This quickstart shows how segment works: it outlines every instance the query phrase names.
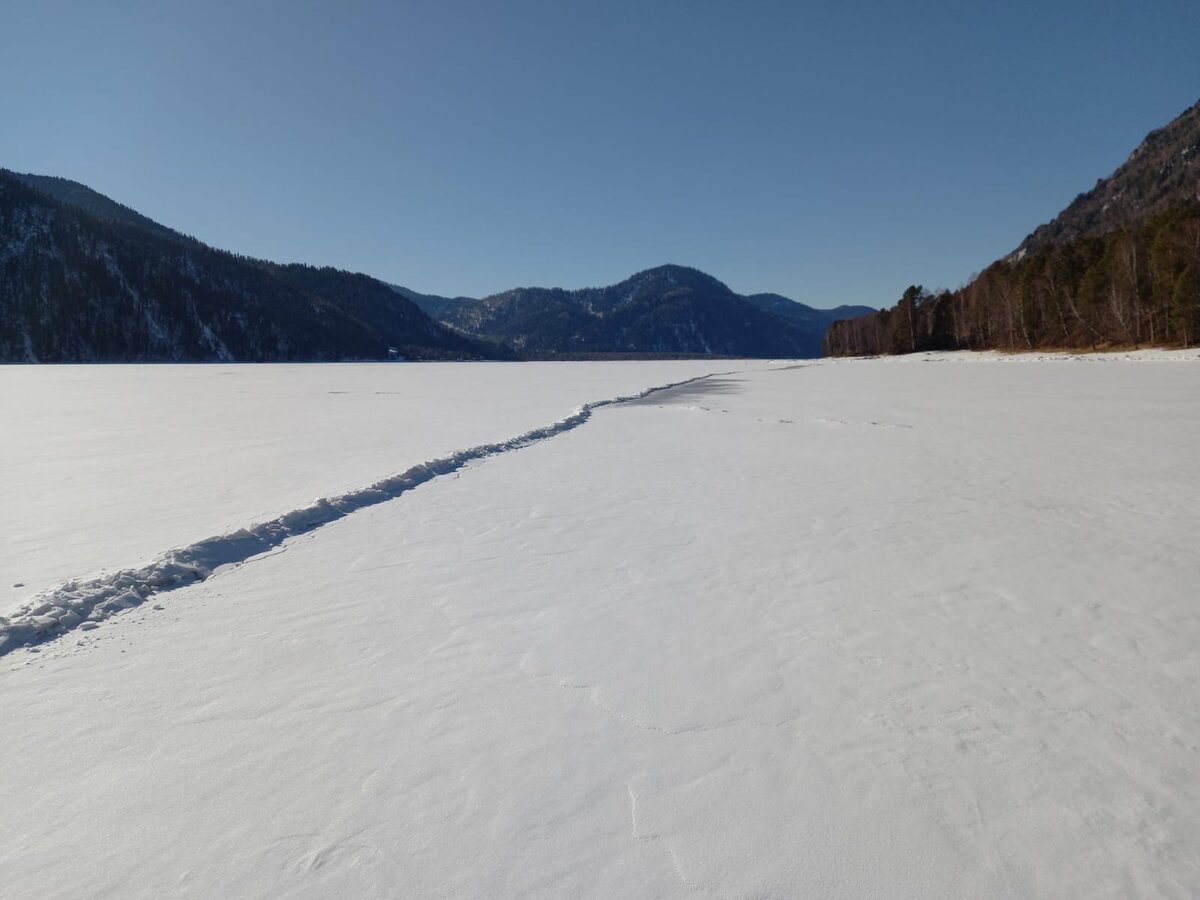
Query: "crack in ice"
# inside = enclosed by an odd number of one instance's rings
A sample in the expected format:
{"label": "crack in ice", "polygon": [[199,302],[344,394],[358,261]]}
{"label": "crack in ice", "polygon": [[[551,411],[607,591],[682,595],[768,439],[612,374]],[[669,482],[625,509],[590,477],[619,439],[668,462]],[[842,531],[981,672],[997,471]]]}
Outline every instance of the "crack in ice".
{"label": "crack in ice", "polygon": [[88,580],[73,580],[38,595],[7,618],[0,616],[0,657],[22,647],[43,643],[78,629],[94,629],[99,622],[163,593],[207,580],[217,569],[246,562],[282,545],[287,539],[312,532],[362,509],[390,501],[431,480],[455,472],[476,461],[523,448],[583,425],[597,409],[642,399],[650,395],[734,372],[712,373],[653,387],[637,393],[583,404],[570,416],[504,441],[479,445],[419,464],[362,489],[314,501],[311,505],[285,513],[274,519],[169,551],[140,569],[127,569]]}

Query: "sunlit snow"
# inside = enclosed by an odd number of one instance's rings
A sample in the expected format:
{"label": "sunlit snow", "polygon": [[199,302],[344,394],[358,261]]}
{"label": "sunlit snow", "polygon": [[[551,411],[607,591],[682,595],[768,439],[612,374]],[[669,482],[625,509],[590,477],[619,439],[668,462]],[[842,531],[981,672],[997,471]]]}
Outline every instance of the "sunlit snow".
{"label": "sunlit snow", "polygon": [[[1200,785],[1194,773],[1200,737],[1200,570],[1197,456],[1200,432],[1200,359],[1194,352],[1052,358],[953,355],[801,364],[691,363],[484,366],[33,368],[0,370],[7,429],[0,434],[7,515],[3,561],[10,611],[67,580],[112,572],[370,485],[424,462],[546,428],[545,438],[484,455],[174,590],[0,656],[0,895],[22,896],[455,897],[1192,897],[1200,880]],[[571,428],[553,428],[584,405],[708,373],[722,374],[595,410]]]}
{"label": "sunlit snow", "polygon": [[0,500],[0,616],[36,593],[66,581],[148,564],[166,550],[262,523],[326,498],[355,491],[414,466],[471,447],[507,439],[571,415],[580,405],[711,372],[711,363],[642,363],[617,366],[592,363],[369,365],[228,365],[7,367],[0,370],[0,463],[4,468]]}

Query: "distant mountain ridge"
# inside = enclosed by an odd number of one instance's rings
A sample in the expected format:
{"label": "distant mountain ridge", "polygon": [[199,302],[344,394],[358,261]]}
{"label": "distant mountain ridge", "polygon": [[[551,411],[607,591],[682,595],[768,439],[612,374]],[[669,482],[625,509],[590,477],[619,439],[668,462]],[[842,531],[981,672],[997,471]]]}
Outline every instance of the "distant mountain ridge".
{"label": "distant mountain ridge", "polygon": [[414,303],[433,319],[440,320],[451,314],[461,307],[472,305],[478,302],[477,298],[458,297],[452,298],[419,293],[398,285],[388,285],[394,290]]}
{"label": "distant mountain ridge", "polygon": [[843,305],[829,309],[817,309],[775,293],[762,293],[744,296],[745,300],[760,309],[778,317],[795,327],[809,331],[824,330],[834,320],[875,312],[875,308],[858,305]]}
{"label": "distant mountain ridge", "polygon": [[822,335],[833,318],[868,310],[861,306],[819,311],[774,294],[738,295],[717,279],[696,269],[673,265],[646,270],[610,287],[577,290],[518,288],[480,299],[422,294],[357,273],[256,260],[209,247],[83,185],[63,178],[0,171],[0,361],[322,361],[348,359],[490,359],[655,356],[811,357],[819,354]]}
{"label": "distant mountain ridge", "polygon": [[818,355],[825,330],[834,319],[869,310],[865,307],[843,307],[838,310],[816,310],[775,294],[739,296],[717,279],[696,269],[677,265],[664,265],[638,273],[609,287],[568,290],[557,288],[517,288],[480,299],[431,297],[399,288],[427,313],[466,334],[511,345],[526,357],[655,353],[659,354],[769,357]]}

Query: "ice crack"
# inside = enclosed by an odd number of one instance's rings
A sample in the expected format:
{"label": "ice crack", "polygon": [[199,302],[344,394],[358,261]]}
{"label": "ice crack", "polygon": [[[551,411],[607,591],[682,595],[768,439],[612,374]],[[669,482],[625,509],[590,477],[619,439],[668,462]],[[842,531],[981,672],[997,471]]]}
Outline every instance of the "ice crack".
{"label": "ice crack", "polygon": [[422,463],[366,487],[334,497],[318,499],[308,506],[285,513],[275,519],[169,551],[143,568],[129,569],[87,580],[73,580],[39,595],[7,618],[0,617],[0,657],[20,647],[42,643],[79,628],[93,628],[103,620],[165,592],[207,580],[220,567],[239,564],[277,548],[289,538],[308,533],[359,510],[392,500],[435,478],[458,471],[470,463],[534,444],[583,425],[596,409],[642,399],[652,394],[730,373],[713,373],[651,388],[638,393],[584,404],[569,416],[547,426],[534,429],[505,441],[479,445]]}

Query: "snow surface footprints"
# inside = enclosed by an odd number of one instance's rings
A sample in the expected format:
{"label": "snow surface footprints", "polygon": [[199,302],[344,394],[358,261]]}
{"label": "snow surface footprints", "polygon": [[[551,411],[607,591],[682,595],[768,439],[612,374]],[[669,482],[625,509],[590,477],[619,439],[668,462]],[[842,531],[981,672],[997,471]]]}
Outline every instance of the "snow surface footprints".
{"label": "snow surface footprints", "polygon": [[419,464],[369,486],[334,497],[317,499],[310,506],[293,510],[271,520],[169,551],[141,569],[128,569],[91,579],[70,581],[35,597],[7,618],[0,616],[0,657],[20,648],[57,638],[76,629],[94,629],[102,621],[162,593],[206,580],[221,567],[238,564],[277,548],[289,538],[306,534],[359,510],[392,500],[428,481],[459,470],[474,461],[525,447],[583,425],[598,408],[640,400],[650,395],[730,373],[711,373],[677,382],[652,387],[638,393],[584,404],[568,417],[502,442],[479,445]]}

